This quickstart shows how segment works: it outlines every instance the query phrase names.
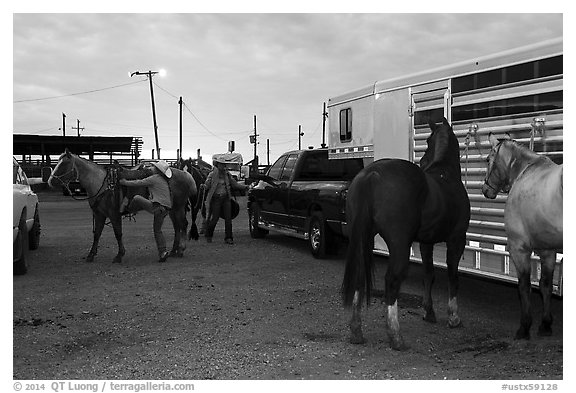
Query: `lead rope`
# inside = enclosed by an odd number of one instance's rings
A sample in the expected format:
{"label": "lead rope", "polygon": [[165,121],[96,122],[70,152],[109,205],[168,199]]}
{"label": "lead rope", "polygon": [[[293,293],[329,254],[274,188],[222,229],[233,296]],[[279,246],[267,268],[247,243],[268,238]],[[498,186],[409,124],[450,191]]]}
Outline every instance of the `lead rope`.
{"label": "lead rope", "polygon": [[531,130],[530,146],[530,150],[534,151],[534,141],[536,134],[540,135],[543,146],[542,147],[542,152],[545,153],[547,152],[546,137],[546,117],[534,117],[531,125],[532,129]]}

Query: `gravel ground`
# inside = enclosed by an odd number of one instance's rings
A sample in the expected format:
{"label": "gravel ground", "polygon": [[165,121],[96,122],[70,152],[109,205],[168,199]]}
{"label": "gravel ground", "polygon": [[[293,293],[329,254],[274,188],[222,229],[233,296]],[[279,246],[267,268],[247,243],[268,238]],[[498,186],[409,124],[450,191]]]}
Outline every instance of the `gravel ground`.
{"label": "gravel ground", "polygon": [[[327,260],[316,260],[310,255],[305,241],[272,234],[263,239],[250,239],[244,198],[240,198],[242,212],[234,222],[235,246],[225,245],[222,222],[217,227],[213,243],[190,242],[183,258],[171,258],[164,265],[157,262],[150,214],[138,213],[135,222],[124,220],[124,239],[127,252],[122,264],[110,263],[117,250],[112,228],[105,228],[94,263],[86,263],[84,259],[91,244],[91,214],[86,201],[76,201],[53,192],[44,192],[40,194],[42,230],[41,247],[30,254],[29,274],[13,277],[13,378],[22,380],[47,379],[280,380],[325,380],[446,379],[555,380],[563,378],[563,322],[562,299],[553,299],[554,335],[543,339],[534,335],[541,313],[539,295],[533,294],[535,324],[532,340],[519,342],[512,339],[518,324],[519,306],[515,287],[465,276],[461,278],[459,304],[464,327],[452,330],[446,327],[447,282],[444,270],[439,270],[433,294],[438,324],[423,322],[421,315],[421,268],[413,264],[399,299],[401,328],[409,349],[401,353],[390,350],[384,328],[384,308],[377,297],[363,315],[366,344],[353,345],[348,342],[348,321],[351,313],[342,307],[339,293],[344,267],[344,252]],[[376,287],[381,287],[386,269],[386,258],[377,257]],[[163,227],[170,245],[174,234],[168,219]]]}

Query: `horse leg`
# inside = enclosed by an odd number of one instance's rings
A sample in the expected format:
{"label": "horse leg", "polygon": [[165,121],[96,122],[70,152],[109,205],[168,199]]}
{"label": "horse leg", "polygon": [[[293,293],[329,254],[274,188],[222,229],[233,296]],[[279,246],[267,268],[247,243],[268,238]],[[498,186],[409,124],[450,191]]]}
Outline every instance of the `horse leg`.
{"label": "horse leg", "polygon": [[176,256],[180,256],[179,253],[180,233],[179,228],[179,224],[177,221],[177,217],[174,210],[171,210],[169,214],[174,230],[174,238],[172,248],[169,255],[173,257]]}
{"label": "horse leg", "polygon": [[352,313],[352,317],[349,326],[351,331],[351,335],[350,342],[353,344],[361,344],[365,342],[362,331],[361,316],[361,309],[360,294],[358,290],[354,293],[352,308],[353,307]]}
{"label": "horse leg", "polygon": [[388,268],[385,278],[385,291],[384,302],[387,307],[387,331],[390,341],[391,348],[395,350],[403,350],[407,348],[401,335],[398,317],[398,309],[397,300],[399,296],[401,284],[405,277],[408,269],[410,253],[410,243],[402,246],[395,246],[389,245],[390,253]]}
{"label": "horse leg", "polygon": [[198,239],[199,241],[199,234],[198,229],[196,224],[196,220],[198,212],[198,209],[192,207],[191,214],[192,220],[190,229],[188,237],[188,240],[193,239],[197,241]]}
{"label": "horse leg", "polygon": [[457,295],[459,286],[458,277],[458,266],[465,247],[466,240],[465,236],[450,240],[447,243],[447,255],[446,259],[449,282],[448,316],[448,325],[450,328],[454,328],[462,326],[462,323],[458,313]]}
{"label": "horse leg", "polygon": [[516,269],[518,277],[518,293],[521,305],[521,311],[520,326],[515,335],[515,339],[530,339],[530,328],[532,324],[532,319],[530,302],[531,282],[531,270],[530,251],[527,250],[509,239],[509,252]]}
{"label": "horse leg", "polygon": [[170,252],[170,256],[182,257],[183,253],[186,248],[185,240],[186,238],[186,227],[187,225],[186,218],[182,216],[182,211],[178,210],[170,210],[170,217],[173,224],[174,232],[175,234],[172,248]]}
{"label": "horse leg", "polygon": [[539,326],[538,333],[539,336],[548,336],[552,335],[552,331],[551,327],[553,319],[550,309],[550,301],[552,294],[553,285],[552,284],[554,271],[556,260],[556,252],[549,250],[543,250],[537,252],[541,260],[541,276],[539,284],[543,305],[543,313],[541,325]]}
{"label": "horse leg", "polygon": [[422,305],[424,310],[424,314],[423,319],[428,322],[436,323],[436,316],[433,307],[433,303],[431,293],[434,280],[433,251],[435,245],[432,244],[420,243],[420,252],[424,269],[424,286],[423,301]]}
{"label": "horse leg", "polygon": [[123,244],[122,235],[122,224],[121,217],[119,216],[112,219],[111,220],[115,237],[117,241],[118,247],[118,251],[117,255],[113,259],[112,263],[121,263],[122,259],[125,254],[125,249]]}
{"label": "horse leg", "polygon": [[86,262],[93,262],[94,257],[97,253],[98,246],[100,237],[104,227],[106,218],[103,214],[95,212],[93,213],[94,221],[93,243],[89,252],[86,258]]}

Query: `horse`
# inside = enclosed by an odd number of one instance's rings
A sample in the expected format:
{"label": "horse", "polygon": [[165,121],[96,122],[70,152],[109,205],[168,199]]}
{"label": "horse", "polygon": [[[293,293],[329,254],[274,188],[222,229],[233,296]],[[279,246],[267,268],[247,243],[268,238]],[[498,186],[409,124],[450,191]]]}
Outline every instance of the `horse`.
{"label": "horse", "polygon": [[194,164],[191,158],[180,162],[179,169],[187,172],[191,174],[195,182],[198,193],[198,197],[195,201],[191,201],[192,222],[188,236],[188,239],[199,240],[199,234],[196,223],[197,214],[200,210],[203,220],[202,230],[205,230],[206,212],[203,204],[204,190],[204,186],[207,176],[204,172],[202,172],[198,166]]}
{"label": "horse", "polygon": [[550,300],[553,288],[552,284],[557,252],[561,252],[563,245],[563,165],[558,165],[546,156],[538,154],[510,139],[509,134],[500,139],[490,132],[489,139],[492,148],[488,158],[487,174],[482,189],[485,198],[494,199],[499,192],[509,193],[505,206],[504,221],[509,253],[518,274],[518,290],[521,306],[520,326],[515,335],[515,339],[529,339],[532,320],[530,301],[531,281],[531,255],[534,251],[540,258],[541,264],[540,292],[543,304],[543,317],[537,335],[548,336],[552,334],[551,326],[553,319],[550,309]]}
{"label": "horse", "polygon": [[419,166],[409,161],[400,159],[384,159],[378,160],[365,167],[353,180],[347,193],[346,212],[348,224],[349,243],[342,287],[343,302],[345,307],[352,307],[352,317],[349,325],[351,332],[350,342],[356,344],[365,342],[362,332],[361,309],[364,297],[369,306],[372,286],[374,237],[377,233],[385,240],[389,251],[389,261],[385,279],[384,302],[387,308],[386,326],[392,349],[402,350],[407,348],[400,332],[397,301],[402,283],[407,274],[412,242],[419,241],[424,273],[423,320],[436,323],[431,294],[434,277],[433,254],[434,243],[447,242],[447,268],[449,280],[448,327],[461,326],[457,303],[459,261],[464,251],[470,216],[470,202],[462,181],[458,140],[445,117],[440,125],[429,122],[431,133],[427,140],[427,148]]}
{"label": "horse", "polygon": [[[92,262],[97,252],[100,237],[107,218],[112,225],[118,246],[118,252],[114,258],[112,263],[120,263],[125,253],[125,249],[122,239],[122,214],[119,209],[124,192],[117,182],[120,177],[130,179],[143,178],[143,169],[125,169],[117,167],[107,168],[72,153],[66,148],[64,153],[60,156],[57,164],[48,180],[50,186],[66,185],[77,176],[81,185],[87,192],[87,199],[92,210],[94,219],[93,242],[90,250],[86,258],[86,262]],[[169,180],[169,186],[171,191],[172,207],[169,213],[175,232],[173,245],[170,255],[181,257],[186,247],[185,239],[188,222],[186,216],[190,197],[196,199],[197,193],[195,182],[189,173],[174,168],[172,171],[173,175]],[[131,192],[136,190],[127,190]]]}

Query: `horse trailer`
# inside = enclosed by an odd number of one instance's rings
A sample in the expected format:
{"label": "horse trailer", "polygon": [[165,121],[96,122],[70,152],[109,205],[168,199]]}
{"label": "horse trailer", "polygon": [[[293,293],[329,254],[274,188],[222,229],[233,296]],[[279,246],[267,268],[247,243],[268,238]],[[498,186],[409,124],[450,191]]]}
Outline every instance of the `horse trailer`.
{"label": "horse trailer", "polygon": [[[426,150],[426,140],[430,133],[428,121],[440,122],[444,116],[452,125],[460,144],[462,179],[471,201],[471,216],[465,252],[460,263],[460,271],[494,279],[516,282],[516,273],[507,250],[507,241],[504,225],[504,210],[507,197],[501,193],[495,200],[486,199],[481,192],[487,168],[486,160],[491,148],[488,138],[490,132],[502,135],[507,133],[518,142],[560,164],[563,162],[563,40],[560,38],[404,77],[381,81],[330,99],[328,106],[329,128],[329,155],[331,159],[362,157],[367,162],[384,158],[399,158],[418,163]],[[558,254],[554,280],[554,294],[562,295],[562,254]],[[434,251],[435,264],[445,266],[445,247],[437,245]],[[532,281],[536,286],[540,277],[540,266],[537,255],[533,255]],[[387,255],[387,246],[378,235],[375,241],[374,254]],[[413,244],[412,259],[420,262],[419,249]]]}

